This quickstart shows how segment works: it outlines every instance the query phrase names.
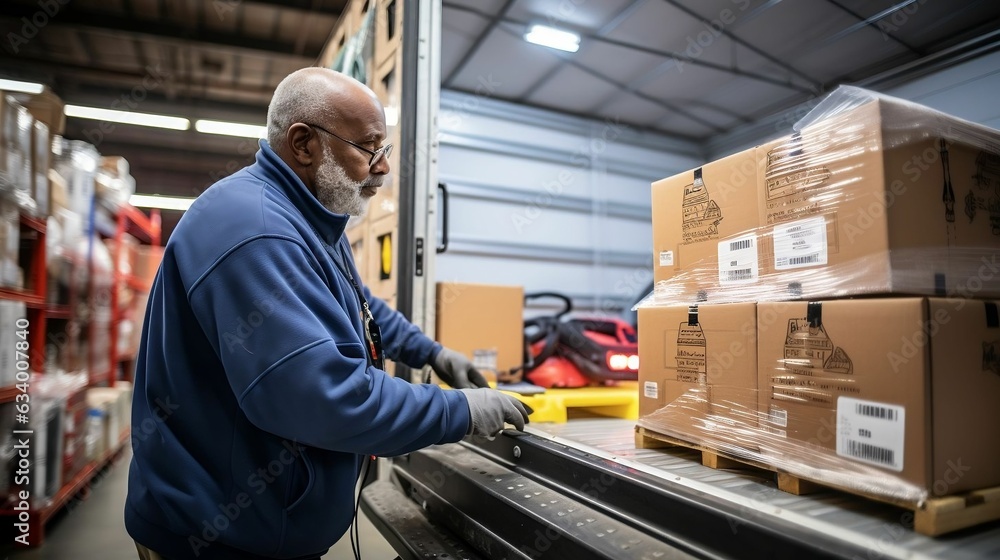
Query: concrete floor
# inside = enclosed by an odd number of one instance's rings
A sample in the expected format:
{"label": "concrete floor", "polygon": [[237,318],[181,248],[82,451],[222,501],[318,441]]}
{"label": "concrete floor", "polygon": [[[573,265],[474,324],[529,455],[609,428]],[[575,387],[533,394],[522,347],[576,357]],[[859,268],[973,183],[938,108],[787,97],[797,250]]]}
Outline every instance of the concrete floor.
{"label": "concrete floor", "polygon": [[[131,452],[127,450],[111,467],[94,480],[89,496],[83,500],[72,503],[47,525],[44,545],[33,549],[13,548],[8,545],[0,548],[0,559],[46,560],[134,560],[138,558],[133,542],[126,532],[123,519],[124,504],[127,491],[127,474]],[[396,554],[364,515],[359,512],[362,558],[374,560],[390,560],[396,558]],[[330,549],[324,560],[353,559],[350,538],[346,535]]]}

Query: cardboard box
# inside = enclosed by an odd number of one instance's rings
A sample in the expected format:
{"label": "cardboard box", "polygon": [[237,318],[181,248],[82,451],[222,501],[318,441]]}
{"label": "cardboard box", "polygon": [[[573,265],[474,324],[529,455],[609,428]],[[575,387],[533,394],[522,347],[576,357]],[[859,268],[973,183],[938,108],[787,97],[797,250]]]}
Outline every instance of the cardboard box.
{"label": "cardboard box", "polygon": [[403,13],[405,1],[400,0],[390,0],[380,3],[377,7],[378,11],[375,22],[375,40],[374,45],[376,62],[381,63],[395,55],[401,40],[403,28]]}
{"label": "cardboard box", "polygon": [[33,125],[31,142],[32,150],[31,160],[32,172],[32,195],[36,203],[36,216],[45,217],[49,215],[50,207],[48,174],[50,167],[51,141],[48,127],[45,123],[36,121]]}
{"label": "cardboard box", "polygon": [[147,286],[151,286],[161,263],[163,256],[164,247],[160,246],[140,245],[135,252],[133,275]]}
{"label": "cardboard box", "polygon": [[12,202],[5,200],[0,200],[0,286],[4,286],[20,288],[24,282],[19,265],[21,239],[20,230],[20,216],[17,206]]}
{"label": "cardboard box", "polygon": [[436,340],[446,347],[465,354],[483,373],[509,370],[523,365],[524,332],[523,319],[524,289],[519,286],[505,286],[448,282],[439,282],[436,287],[437,298],[436,311]]}
{"label": "cardboard box", "polygon": [[937,496],[1000,485],[1000,351],[1000,325],[996,303],[972,300],[927,298],[901,298],[758,304],[760,410],[769,414],[762,423],[772,439],[761,446],[764,454],[815,468],[814,477],[863,481],[864,470],[852,477],[849,469],[866,468],[878,477],[876,488],[897,478]]}
{"label": "cardboard box", "polygon": [[31,160],[32,154],[32,133],[34,120],[29,112],[11,96],[6,96],[0,108],[0,143],[4,157],[0,159],[0,170],[6,173],[9,179],[17,189],[24,191],[25,196],[30,197],[32,190]]}
{"label": "cardboard box", "polygon": [[396,297],[397,283],[396,265],[398,257],[398,251],[396,247],[398,224],[397,216],[388,216],[380,220],[370,222],[365,243],[367,256],[365,257],[367,273],[363,272],[365,285],[369,288],[372,294],[383,299],[388,299]]}
{"label": "cardboard box", "polygon": [[27,94],[19,93],[14,96],[22,106],[28,109],[34,119],[45,124],[52,134],[60,135],[64,133],[65,124],[64,101],[47,87],[39,94]]}
{"label": "cardboard box", "polygon": [[[731,421],[747,422],[756,428],[757,401],[756,303],[740,303],[691,306],[645,307],[638,309],[640,417],[661,424],[650,429],[692,441],[707,443],[729,439],[719,424]],[[666,413],[656,413],[664,407],[674,409]]]}
{"label": "cardboard box", "polygon": [[689,171],[652,183],[652,215],[654,262],[654,281],[659,282],[677,277],[685,279],[681,284],[675,284],[679,302],[692,303],[707,298],[712,302],[712,294],[719,285],[727,286],[755,280],[759,275],[757,265],[756,232],[759,224],[757,210],[757,169],[754,149],[749,149]]}
{"label": "cardboard box", "polygon": [[806,127],[798,134],[758,148],[758,165],[762,183],[760,205],[762,278],[757,287],[777,296],[815,299],[850,295],[891,293],[973,297],[1000,297],[1000,201],[995,190],[1000,178],[1000,155],[966,143],[973,137],[981,143],[1000,142],[1000,132],[970,124],[913,105],[879,99]]}
{"label": "cardboard box", "polygon": [[[366,274],[368,269],[367,264],[366,239],[367,241],[367,223],[359,222],[351,225],[345,231],[349,244],[351,248],[355,266],[359,273]],[[368,280],[364,277],[363,280]]]}

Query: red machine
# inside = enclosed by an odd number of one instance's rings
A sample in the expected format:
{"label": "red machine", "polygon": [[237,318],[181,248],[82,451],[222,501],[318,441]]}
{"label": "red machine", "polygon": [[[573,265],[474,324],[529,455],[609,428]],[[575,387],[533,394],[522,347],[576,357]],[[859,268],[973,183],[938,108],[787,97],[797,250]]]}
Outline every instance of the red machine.
{"label": "red machine", "polygon": [[523,374],[527,380],[537,385],[548,388],[559,387],[565,388],[613,384],[618,381],[637,379],[639,362],[636,330],[631,325],[619,319],[590,317],[564,318],[572,309],[572,302],[567,296],[555,293],[526,294],[525,301],[546,297],[561,299],[565,308],[555,315],[530,319],[525,322],[526,358]]}

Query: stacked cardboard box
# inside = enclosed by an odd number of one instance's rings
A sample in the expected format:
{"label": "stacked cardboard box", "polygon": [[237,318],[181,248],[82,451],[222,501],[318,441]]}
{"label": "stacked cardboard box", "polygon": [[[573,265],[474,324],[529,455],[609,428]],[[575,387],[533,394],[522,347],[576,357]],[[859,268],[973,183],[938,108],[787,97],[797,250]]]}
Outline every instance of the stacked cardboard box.
{"label": "stacked cardboard box", "polygon": [[436,324],[436,340],[446,347],[466,355],[490,381],[496,381],[497,372],[506,372],[523,365],[524,359],[523,311],[524,291],[521,286],[504,286],[448,282],[437,283]]}
{"label": "stacked cardboard box", "polygon": [[0,286],[19,288],[23,286],[23,274],[19,266],[20,246],[20,220],[18,207],[15,202],[0,197]]}
{"label": "stacked cardboard box", "polygon": [[[1000,296],[1000,220],[995,190],[1000,178],[1000,133],[914,105],[844,87],[826,100],[798,128],[798,133],[653,184],[656,292],[648,307],[640,310],[640,380],[643,387],[669,376],[696,386],[643,393],[640,426],[729,451],[735,446],[759,461],[829,484],[915,500],[1000,484],[1000,449],[988,442],[1000,441],[1000,324],[992,298]],[[741,333],[738,343],[754,346],[754,353],[733,351],[733,333]],[[686,370],[705,375],[681,380]],[[707,319],[729,313],[723,324]],[[681,354],[681,341],[695,348]],[[696,312],[697,324],[682,318]],[[837,299],[862,295],[882,298]],[[731,309],[749,306],[737,316]]]}

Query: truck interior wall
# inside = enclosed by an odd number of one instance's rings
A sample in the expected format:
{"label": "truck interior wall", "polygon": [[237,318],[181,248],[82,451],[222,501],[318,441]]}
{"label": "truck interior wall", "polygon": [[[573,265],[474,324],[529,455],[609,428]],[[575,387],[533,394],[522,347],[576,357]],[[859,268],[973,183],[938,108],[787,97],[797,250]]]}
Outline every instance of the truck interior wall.
{"label": "truck interior wall", "polygon": [[640,296],[651,279],[650,182],[693,167],[703,159],[696,143],[643,132],[621,122],[582,119],[454,91],[441,92],[439,180],[449,188],[449,250],[436,259],[436,280],[523,285],[526,291],[560,291],[574,298],[576,308],[616,313]]}
{"label": "truck interior wall", "polygon": [[[880,88],[878,82],[855,84],[860,86],[924,105],[973,122],[1000,129],[1000,108],[995,101],[1000,82],[1000,52],[992,52],[939,69],[907,80],[906,75],[894,76],[891,85]],[[711,139],[705,146],[707,157],[705,161],[712,161],[790,133],[795,122],[807,113],[822,95],[788,110]]]}
{"label": "truck interior wall", "polygon": [[991,127],[1000,129],[1000,106],[997,102],[997,93],[1000,89],[1000,52],[995,52],[914,80],[905,84],[888,89],[885,93],[922,104],[964,119]]}

